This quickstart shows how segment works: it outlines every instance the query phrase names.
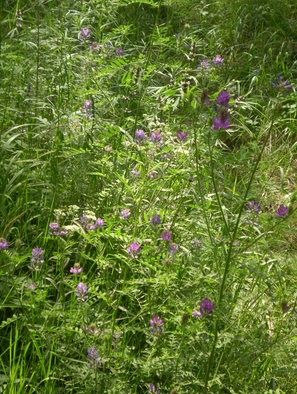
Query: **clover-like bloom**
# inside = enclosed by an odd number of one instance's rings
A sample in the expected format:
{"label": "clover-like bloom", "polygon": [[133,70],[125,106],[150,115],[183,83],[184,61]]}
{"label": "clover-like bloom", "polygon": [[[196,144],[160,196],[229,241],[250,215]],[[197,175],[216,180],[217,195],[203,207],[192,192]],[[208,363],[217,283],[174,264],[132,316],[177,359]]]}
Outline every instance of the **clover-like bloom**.
{"label": "clover-like bloom", "polygon": [[166,241],[171,241],[171,235],[169,230],[165,230],[161,235],[161,238]]}
{"label": "clover-like bloom", "polygon": [[155,387],[154,384],[150,383],[149,386],[149,390],[148,394],[156,394],[160,392],[160,388],[159,387]]}
{"label": "clover-like bloom", "polygon": [[35,291],[34,290],[36,289],[36,285],[33,283],[32,283],[28,286],[29,290]]}
{"label": "clover-like bloom", "polygon": [[99,352],[95,349],[94,345],[91,349],[87,349],[88,357],[89,362],[90,360],[89,368],[91,369],[95,369],[101,365],[101,361],[99,357]]}
{"label": "clover-like bloom", "polygon": [[152,142],[157,143],[157,142],[160,143],[162,142],[162,136],[159,130],[156,130],[152,132],[150,138]]}
{"label": "clover-like bloom", "polygon": [[56,235],[58,236],[63,235],[67,235],[68,233],[68,231],[62,228],[60,228],[59,224],[55,222],[51,222],[49,225],[49,234],[52,235]]}
{"label": "clover-like bloom", "polygon": [[278,81],[277,83],[273,81],[272,83],[273,87],[274,87],[282,89],[286,89],[288,90],[292,89],[292,85],[290,84],[289,83],[288,79],[286,80],[282,80],[284,79],[280,76],[282,75],[278,75]]}
{"label": "clover-like bloom", "polygon": [[200,305],[200,310],[201,314],[205,314],[207,315],[211,314],[214,308],[214,304],[207,298],[206,298],[202,300],[199,305]]}
{"label": "clover-like bloom", "polygon": [[216,100],[216,104],[223,106],[228,106],[228,105],[230,98],[229,93],[225,91],[221,91],[218,96]]}
{"label": "clover-like bloom", "polygon": [[77,297],[77,301],[85,302],[88,298],[88,286],[83,284],[81,281],[77,286],[77,287],[75,292]]}
{"label": "clover-like bloom", "polygon": [[43,248],[41,248],[36,247],[32,249],[32,252],[31,263],[30,267],[32,270],[39,271],[40,267],[40,265],[44,263],[43,254],[44,253],[42,249]]}
{"label": "clover-like bloom", "polygon": [[115,54],[118,56],[123,56],[124,54],[124,52],[122,48],[120,47],[119,47],[115,49]]}
{"label": "clover-like bloom", "polygon": [[97,42],[93,42],[91,46],[90,44],[90,48],[89,46],[90,50],[92,50],[99,51],[101,47]]}
{"label": "clover-like bloom", "polygon": [[246,208],[247,210],[248,211],[252,213],[259,214],[261,209],[261,208],[258,202],[253,201],[249,201],[247,204]]}
{"label": "clover-like bloom", "polygon": [[216,55],[212,60],[213,64],[216,65],[223,65],[224,60],[223,57],[222,59],[220,55]]}
{"label": "clover-like bloom", "polygon": [[8,249],[9,246],[7,241],[5,240],[7,239],[1,238],[0,239],[0,250],[3,250]]}
{"label": "clover-like bloom", "polygon": [[202,314],[201,312],[196,310],[197,309],[193,309],[192,316],[197,319],[198,319],[202,318]]}
{"label": "clover-like bloom", "polygon": [[82,272],[82,268],[79,263],[75,263],[73,267],[70,268],[70,273],[74,274],[75,275],[80,274]]}
{"label": "clover-like bloom", "polygon": [[141,129],[137,129],[135,132],[135,142],[143,142],[145,139],[145,134],[144,130]]}
{"label": "clover-like bloom", "polygon": [[86,41],[90,39],[91,33],[90,29],[86,28],[82,28],[79,34],[79,38],[81,41],[82,42]]}
{"label": "clover-like bloom", "polygon": [[131,258],[135,258],[139,254],[141,249],[139,244],[135,242],[132,242],[128,249],[127,250]]}
{"label": "clover-like bloom", "polygon": [[169,244],[169,247],[168,247],[170,255],[173,256],[174,256],[174,254],[179,248],[179,246],[177,244],[173,243]]}
{"label": "clover-like bloom", "polygon": [[177,132],[177,137],[183,142],[185,142],[186,138],[188,134],[187,132],[183,133],[180,131]]}
{"label": "clover-like bloom", "polygon": [[126,220],[128,219],[131,214],[130,210],[128,209],[123,209],[120,213],[119,215],[121,219]]}
{"label": "clover-like bloom", "polygon": [[197,68],[203,71],[205,71],[209,69],[210,68],[210,64],[208,60],[201,60],[201,62],[200,60]]}
{"label": "clover-like bloom", "polygon": [[84,117],[88,119],[94,118],[93,117],[93,111],[92,104],[92,100],[85,100],[85,102],[83,103],[81,111],[82,111]]}
{"label": "clover-like bloom", "polygon": [[283,217],[287,215],[289,211],[288,207],[287,207],[282,204],[278,207],[278,208],[275,214],[277,218],[278,217]]}
{"label": "clover-like bloom", "polygon": [[222,108],[218,116],[219,117],[214,118],[213,121],[213,130],[226,129],[228,129],[230,125],[230,119],[228,115],[228,111],[227,108]]}
{"label": "clover-like bloom", "polygon": [[159,315],[154,315],[150,321],[149,323],[152,328],[150,332],[151,334],[159,336],[157,335],[159,335],[164,332],[162,327],[164,323],[162,319],[157,316]]}
{"label": "clover-like bloom", "polygon": [[161,219],[159,215],[157,214],[156,214],[152,216],[150,220],[151,223],[157,225],[161,223]]}

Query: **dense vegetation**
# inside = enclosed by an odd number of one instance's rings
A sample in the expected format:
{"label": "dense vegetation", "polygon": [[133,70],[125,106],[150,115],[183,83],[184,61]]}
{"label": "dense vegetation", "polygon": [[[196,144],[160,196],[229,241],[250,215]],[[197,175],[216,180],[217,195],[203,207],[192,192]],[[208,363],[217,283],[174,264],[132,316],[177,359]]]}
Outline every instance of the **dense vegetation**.
{"label": "dense vegetation", "polygon": [[1,67],[0,106],[0,393],[15,394],[167,393],[258,394],[297,392],[297,325],[296,202],[297,102],[296,91],[297,65],[297,3],[289,0],[198,0],[80,0],[43,0],[21,1],[3,0],[1,5],[0,56]]}

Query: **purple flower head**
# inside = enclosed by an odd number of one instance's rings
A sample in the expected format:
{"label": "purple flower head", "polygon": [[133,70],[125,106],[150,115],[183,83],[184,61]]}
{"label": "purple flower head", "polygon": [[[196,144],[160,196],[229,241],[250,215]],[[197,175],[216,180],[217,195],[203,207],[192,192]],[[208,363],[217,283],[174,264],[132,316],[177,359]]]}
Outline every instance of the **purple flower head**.
{"label": "purple flower head", "polygon": [[227,108],[222,108],[218,116],[219,117],[214,118],[213,121],[213,130],[226,129],[228,129],[230,125],[230,119],[228,115],[228,111]]}
{"label": "purple flower head", "polygon": [[143,142],[145,139],[145,134],[144,130],[141,129],[137,129],[135,132],[135,142]]}
{"label": "purple flower head", "polygon": [[180,131],[177,132],[177,137],[183,142],[185,142],[185,140],[188,134],[187,132],[183,133]]}
{"label": "purple flower head", "polygon": [[225,91],[221,91],[218,96],[216,100],[216,104],[223,106],[226,106],[227,108],[230,98],[229,93]]}
{"label": "purple flower head", "polygon": [[192,316],[197,319],[198,319],[202,318],[202,314],[201,312],[196,310],[197,309],[193,309]]}
{"label": "purple flower head", "polygon": [[92,100],[85,100],[85,102],[83,103],[81,111],[82,111],[84,117],[88,119],[89,119],[93,118],[92,105]]}
{"label": "purple flower head", "polygon": [[278,83],[274,82],[272,82],[273,87],[279,88],[281,89],[285,89],[289,90],[292,89],[292,85],[291,84],[290,85],[288,80],[283,80],[281,76],[282,75],[278,75]]}
{"label": "purple flower head", "polygon": [[86,28],[82,28],[79,34],[79,38],[82,42],[86,41],[90,39],[91,33],[90,29]]}
{"label": "purple flower head", "polygon": [[288,207],[287,207],[282,204],[278,207],[278,208],[276,212],[275,211],[275,216],[278,217],[283,217],[287,215],[289,211]]}
{"label": "purple flower head", "polygon": [[207,315],[211,314],[214,308],[214,304],[207,298],[206,298],[202,300],[199,305],[200,305],[200,310],[201,314],[205,314]]}
{"label": "purple flower head", "polygon": [[249,201],[247,204],[246,208],[247,210],[248,211],[255,214],[259,214],[261,209],[261,208],[258,202],[253,201]]}
{"label": "purple flower head", "polygon": [[88,357],[88,359],[90,362],[89,368],[91,369],[95,369],[101,365],[101,362],[99,356],[98,357],[99,353],[95,348],[94,345],[91,349],[87,349]]}
{"label": "purple flower head", "polygon": [[200,70],[205,71],[209,69],[210,67],[209,61],[207,60],[201,60],[200,62],[199,60],[198,69],[202,69]]}
{"label": "purple flower head", "polygon": [[179,247],[177,244],[173,243],[169,244],[169,247],[168,247],[170,255],[173,256],[175,252],[176,251],[180,248]]}
{"label": "purple flower head", "polygon": [[157,225],[161,223],[161,219],[159,215],[157,214],[156,214],[152,216],[150,220],[151,223]]}
{"label": "purple flower head", "polygon": [[86,225],[88,222],[88,220],[85,214],[83,213],[80,217],[80,221],[84,224]]}
{"label": "purple flower head", "polygon": [[149,386],[149,390],[148,394],[156,394],[160,392],[160,388],[159,387],[155,387],[154,384],[150,383]]}
{"label": "purple flower head", "polygon": [[99,51],[101,47],[97,42],[93,42],[91,46],[90,44],[90,48],[89,46],[90,50],[92,50]]}
{"label": "purple flower head", "polygon": [[115,49],[115,54],[118,56],[123,56],[124,54],[124,52],[122,48],[120,47],[119,47]]}
{"label": "purple flower head", "polygon": [[123,209],[120,213],[119,215],[121,219],[126,220],[128,219],[131,214],[130,210],[128,209]]}
{"label": "purple flower head", "polygon": [[165,230],[161,235],[161,238],[166,241],[171,241],[171,235],[169,230]]}
{"label": "purple flower head", "polygon": [[35,291],[34,290],[36,289],[36,285],[33,283],[32,283],[28,286],[29,290]]}
{"label": "purple flower head", "polygon": [[102,228],[104,225],[104,220],[100,218],[97,218],[95,224],[96,228]]}
{"label": "purple flower head", "polygon": [[82,268],[79,263],[75,263],[73,267],[70,268],[70,273],[74,274],[75,275],[80,274],[82,272]]}
{"label": "purple flower head", "polygon": [[8,249],[9,246],[6,240],[7,239],[1,238],[0,239],[0,250],[3,250]]}
{"label": "purple flower head", "polygon": [[49,235],[58,235],[56,236],[67,235],[68,233],[68,231],[62,228],[60,228],[59,224],[55,222],[51,222],[49,225]]}
{"label": "purple flower head", "polygon": [[152,132],[150,138],[152,142],[157,143],[157,142],[160,143],[162,142],[162,136],[159,130],[156,130]]}
{"label": "purple flower head", "polygon": [[223,57],[222,59],[220,55],[216,55],[212,60],[213,64],[218,65],[223,65],[224,60]]}
{"label": "purple flower head", "polygon": [[149,323],[152,328],[150,332],[151,334],[159,336],[157,335],[159,335],[164,332],[163,331],[162,325],[163,327],[163,320],[161,319],[156,315],[154,315],[150,321]]}
{"label": "purple flower head", "polygon": [[44,263],[43,254],[44,253],[42,249],[43,248],[41,248],[36,247],[32,249],[32,252],[31,263],[30,267],[32,270],[39,271],[40,267],[40,265]]}
{"label": "purple flower head", "polygon": [[127,250],[131,258],[136,258],[138,254],[139,254],[141,249],[139,244],[135,242],[132,242],[128,249]]}
{"label": "purple flower head", "polygon": [[154,171],[154,172],[149,173],[148,176],[150,179],[154,179],[158,177],[158,173]]}
{"label": "purple flower head", "polygon": [[77,301],[85,302],[88,298],[88,286],[83,284],[81,281],[77,286],[77,287],[75,292],[77,297]]}

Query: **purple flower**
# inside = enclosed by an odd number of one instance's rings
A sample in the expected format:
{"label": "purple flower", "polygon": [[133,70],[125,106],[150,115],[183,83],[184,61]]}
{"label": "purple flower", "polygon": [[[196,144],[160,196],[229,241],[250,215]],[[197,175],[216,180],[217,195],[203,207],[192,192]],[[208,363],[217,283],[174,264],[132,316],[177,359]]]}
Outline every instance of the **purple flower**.
{"label": "purple flower", "polygon": [[283,217],[287,215],[289,210],[287,206],[286,208],[282,203],[278,208],[275,214],[276,217]]}
{"label": "purple flower", "polygon": [[157,214],[156,214],[152,216],[150,220],[151,223],[157,225],[161,223],[161,219],[159,215]]}
{"label": "purple flower", "polygon": [[7,241],[5,240],[7,239],[1,238],[0,239],[0,250],[3,250],[8,249],[9,246]]}
{"label": "purple flower", "polygon": [[93,42],[91,46],[90,44],[90,50],[94,50],[99,51],[101,47],[97,42]]}
{"label": "purple flower", "polygon": [[85,102],[83,103],[81,111],[82,111],[84,117],[88,119],[89,119],[93,118],[92,105],[92,100],[85,100]]}
{"label": "purple flower", "polygon": [[136,258],[141,249],[139,244],[135,242],[132,242],[128,249],[127,250],[131,258]]}
{"label": "purple flower", "polygon": [[89,39],[90,39],[91,34],[90,29],[86,28],[82,28],[79,34],[79,39],[83,42],[88,40]]}
{"label": "purple flower", "polygon": [[261,208],[258,202],[253,201],[249,201],[247,204],[247,208],[246,206],[247,211],[248,211],[255,214],[259,214],[261,209]]}
{"label": "purple flower", "polygon": [[104,225],[104,220],[100,218],[97,218],[95,224],[96,228],[102,228]]}
{"label": "purple flower", "polygon": [[159,130],[156,130],[152,132],[150,138],[152,142],[157,143],[157,142],[160,143],[162,142],[162,136]]}
{"label": "purple flower", "polygon": [[185,140],[188,134],[187,132],[183,133],[180,131],[178,131],[177,134],[178,138],[183,142],[185,142]]}
{"label": "purple flower", "polygon": [[192,316],[197,319],[198,319],[202,318],[202,314],[201,312],[196,310],[197,309],[193,309]]}
{"label": "purple flower", "polygon": [[229,93],[225,91],[221,91],[218,96],[216,100],[216,104],[223,106],[228,106],[228,105],[230,98]]}
{"label": "purple flower", "polygon": [[75,275],[80,274],[82,272],[82,268],[79,263],[75,263],[73,267],[70,268],[70,273],[74,274]]}
{"label": "purple flower", "polygon": [[123,209],[120,213],[119,215],[121,219],[126,220],[128,219],[131,214],[130,210],[128,209]]}
{"label": "purple flower", "polygon": [[171,235],[169,230],[165,230],[161,235],[161,238],[166,241],[171,241]]}
{"label": "purple flower", "polygon": [[43,248],[41,248],[36,247],[32,249],[32,252],[31,263],[30,267],[32,270],[39,271],[40,267],[40,265],[44,263],[43,254],[44,253],[42,249]]}
{"label": "purple flower", "polygon": [[33,283],[29,285],[28,288],[33,291],[36,289],[36,285]]}
{"label": "purple flower", "polygon": [[149,323],[152,328],[150,332],[151,334],[159,336],[157,335],[159,335],[164,332],[163,331],[162,325],[163,327],[163,320],[161,319],[156,315],[154,315],[150,321]]}
{"label": "purple flower", "polygon": [[150,383],[149,386],[149,390],[148,394],[156,394],[160,392],[160,388],[159,387],[155,387],[154,384]]}
{"label": "purple flower", "polygon": [[77,287],[75,292],[77,297],[77,301],[85,302],[88,298],[88,286],[83,284],[81,281],[77,286]]}
{"label": "purple flower", "polygon": [[213,128],[214,130],[223,129],[228,129],[230,125],[230,119],[228,115],[228,111],[227,108],[222,108],[218,116],[219,117],[214,118],[213,121]]}
{"label": "purple flower", "polygon": [[176,251],[180,248],[179,247],[177,244],[173,243],[170,243],[168,249],[169,247],[169,252],[171,256],[173,256],[175,252]]}
{"label": "purple flower", "polygon": [[289,90],[292,89],[292,85],[291,84],[290,85],[288,80],[283,80],[281,76],[282,75],[278,75],[278,83],[274,82],[272,82],[273,87],[285,89]]}
{"label": "purple flower", "polygon": [[209,69],[210,65],[208,60],[202,60],[200,61],[199,62],[198,69],[202,69],[200,70],[205,71]]}
{"label": "purple flower", "polygon": [[202,300],[199,305],[200,305],[200,310],[201,314],[211,314],[214,308],[214,304],[207,298],[206,298]]}
{"label": "purple flower", "polygon": [[145,134],[144,130],[141,129],[137,129],[135,132],[135,142],[143,142],[145,139]]}
{"label": "purple flower", "polygon": [[99,356],[98,358],[99,352],[95,349],[94,345],[91,349],[87,349],[88,357],[88,359],[90,362],[89,368],[91,369],[95,369],[101,365],[101,362]]}
{"label": "purple flower", "polygon": [[212,60],[213,64],[218,65],[223,65],[224,59],[222,59],[220,55],[216,55]]}
{"label": "purple flower", "polygon": [[124,54],[124,52],[122,48],[121,47],[117,47],[119,48],[116,48],[115,53],[117,56],[123,56]]}
{"label": "purple flower", "polygon": [[56,235],[58,236],[63,235],[67,235],[68,233],[68,231],[62,228],[60,228],[59,224],[55,222],[51,222],[49,225],[49,234],[52,235]]}

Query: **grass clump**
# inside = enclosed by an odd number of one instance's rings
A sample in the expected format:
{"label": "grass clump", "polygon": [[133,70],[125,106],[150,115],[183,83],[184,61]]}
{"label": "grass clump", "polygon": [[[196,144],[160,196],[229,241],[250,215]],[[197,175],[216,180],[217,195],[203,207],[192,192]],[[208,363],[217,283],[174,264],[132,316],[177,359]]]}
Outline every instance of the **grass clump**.
{"label": "grass clump", "polygon": [[261,1],[248,5],[241,1],[215,1],[195,3],[187,1],[94,1],[74,3],[68,0],[44,2],[39,0],[30,5],[4,1],[1,12],[1,34],[0,229],[1,358],[0,393],[190,393],[294,393],[296,389],[296,301],[295,226],[296,188],[295,183],[296,123],[294,20],[297,8],[286,0],[269,3]]}

